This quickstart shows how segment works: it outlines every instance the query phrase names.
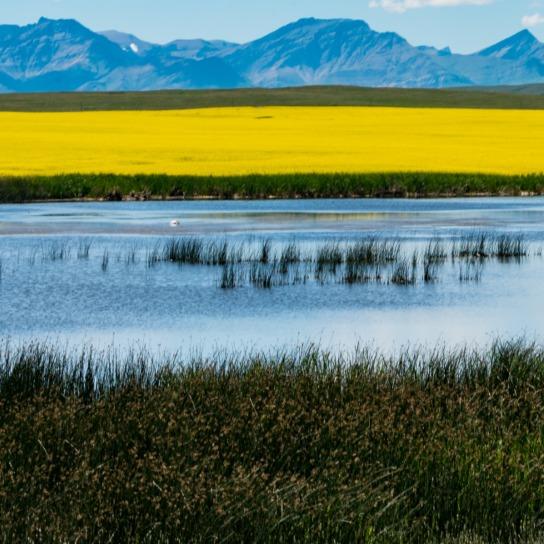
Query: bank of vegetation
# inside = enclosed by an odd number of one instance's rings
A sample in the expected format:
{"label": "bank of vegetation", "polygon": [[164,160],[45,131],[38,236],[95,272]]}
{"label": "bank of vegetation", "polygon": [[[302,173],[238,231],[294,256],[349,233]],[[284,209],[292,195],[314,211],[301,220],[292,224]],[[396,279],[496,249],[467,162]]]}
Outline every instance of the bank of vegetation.
{"label": "bank of vegetation", "polygon": [[76,353],[43,344],[1,345],[0,365],[0,540],[4,542],[341,542],[391,543],[430,542],[538,542],[544,519],[544,350],[522,341],[502,342],[484,351],[433,349],[387,357],[363,348],[349,357],[332,355],[312,346],[265,355],[216,353],[213,357],[186,361],[139,352],[124,355],[86,350]]}
{"label": "bank of vegetation", "polygon": [[332,174],[293,174],[271,175],[211,176],[72,174],[49,176],[0,177],[0,203],[14,203],[55,200],[111,200],[190,199],[344,198],[401,198],[540,195],[544,193],[544,174],[526,175],[510,175],[423,173]]}
{"label": "bank of vegetation", "polygon": [[446,89],[367,88],[352,86],[311,86],[275,89],[257,88],[222,90],[176,90],[141,92],[83,92],[61,93],[24,93],[0,94],[0,111],[26,112],[45,111],[53,112],[72,111],[139,110],[173,110],[215,107],[312,106],[361,106],[467,108],[492,109],[544,109],[543,89],[541,85]]}
{"label": "bank of vegetation", "polygon": [[447,89],[406,89],[358,87],[335,85],[314,86],[273,89],[226,89],[182,90],[134,92],[26,93],[0,94],[0,111],[59,111],[152,110],[176,110],[196,108],[286,106],[382,106],[420,108],[532,109],[544,109],[543,85],[536,85]]}

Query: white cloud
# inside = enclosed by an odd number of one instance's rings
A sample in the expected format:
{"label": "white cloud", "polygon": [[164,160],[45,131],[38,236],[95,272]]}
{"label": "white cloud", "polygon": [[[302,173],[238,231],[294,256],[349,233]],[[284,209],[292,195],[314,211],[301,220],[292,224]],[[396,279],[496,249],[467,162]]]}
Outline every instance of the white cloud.
{"label": "white cloud", "polygon": [[536,13],[531,15],[527,15],[522,18],[522,22],[523,26],[528,27],[534,27],[541,24],[544,24],[544,15],[540,14],[541,13]]}
{"label": "white cloud", "polygon": [[373,8],[382,8],[388,11],[399,13],[407,12],[407,10],[428,7],[452,7],[464,5],[484,5],[492,3],[495,0],[371,0],[369,6]]}

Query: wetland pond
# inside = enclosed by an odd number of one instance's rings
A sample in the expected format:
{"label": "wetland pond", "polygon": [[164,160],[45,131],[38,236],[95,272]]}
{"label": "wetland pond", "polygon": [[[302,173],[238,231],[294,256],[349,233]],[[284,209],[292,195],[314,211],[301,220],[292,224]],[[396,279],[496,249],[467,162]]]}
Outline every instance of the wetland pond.
{"label": "wetland pond", "polygon": [[332,350],[352,350],[358,345],[370,345],[385,351],[396,351],[406,346],[486,344],[494,339],[523,336],[542,342],[544,330],[544,198],[481,198],[428,200],[309,200],[80,203],[53,203],[0,206],[0,336],[14,343],[35,339],[78,345],[84,344],[124,348],[142,345],[152,349],[210,354],[222,348],[237,351],[282,349],[310,342]]}

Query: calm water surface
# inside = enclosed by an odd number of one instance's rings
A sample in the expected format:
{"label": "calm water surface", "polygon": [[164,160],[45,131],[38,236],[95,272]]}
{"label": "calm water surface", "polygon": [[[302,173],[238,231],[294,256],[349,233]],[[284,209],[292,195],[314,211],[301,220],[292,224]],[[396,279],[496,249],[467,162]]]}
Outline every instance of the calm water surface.
{"label": "calm water surface", "polygon": [[[370,344],[385,350],[397,350],[406,344],[463,343],[487,343],[497,337],[527,336],[542,341],[544,334],[544,260],[539,254],[544,242],[544,198],[502,199],[406,200],[352,200],[221,202],[57,203],[0,206],[0,335],[18,341],[31,337],[71,343],[84,342],[125,347],[140,344],[159,349],[212,351],[224,347],[237,350],[287,347],[304,342],[320,343],[324,347],[349,350],[358,344]],[[263,289],[247,285],[231,290],[220,289],[221,268],[163,263],[150,269],[145,260],[151,249],[175,236],[192,236],[250,244],[266,238],[279,247],[294,241],[307,248],[332,240],[344,242],[370,236],[399,240],[407,248],[421,248],[434,237],[450,241],[475,230],[496,233],[522,233],[530,248],[530,256],[521,262],[491,262],[486,264],[479,282],[459,282],[459,264],[446,264],[438,281],[407,286],[374,283],[348,286],[338,282],[314,282]],[[77,255],[88,242],[90,246],[88,258]],[[174,218],[180,221],[178,228],[169,226]]]}

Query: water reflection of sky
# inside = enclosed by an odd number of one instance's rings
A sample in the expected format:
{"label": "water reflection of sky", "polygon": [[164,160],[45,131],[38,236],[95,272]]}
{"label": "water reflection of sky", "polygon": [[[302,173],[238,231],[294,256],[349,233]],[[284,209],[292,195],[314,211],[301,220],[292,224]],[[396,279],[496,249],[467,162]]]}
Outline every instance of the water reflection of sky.
{"label": "water reflection of sky", "polygon": [[[480,284],[460,284],[456,266],[447,265],[439,283],[405,288],[386,285],[300,285],[263,290],[247,287],[225,292],[218,288],[220,270],[203,267],[179,267],[165,264],[150,271],[143,262],[146,249],[166,236],[189,234],[247,239],[249,235],[268,237],[279,243],[294,239],[310,244],[323,240],[356,238],[361,232],[408,239],[416,245],[435,235],[451,237],[469,229],[523,232],[534,248],[544,243],[544,199],[494,199],[422,200],[360,200],[213,202],[78,203],[0,206],[0,258],[3,264],[0,285],[0,334],[14,338],[48,338],[64,341],[131,346],[136,342],[167,349],[197,349],[208,352],[223,346],[235,349],[264,349],[310,341],[337,349],[351,349],[359,343],[391,350],[400,349],[404,344],[487,343],[494,338],[523,335],[540,340],[544,329],[543,259],[535,256],[521,264],[488,264]],[[94,239],[89,261],[30,262],[24,256],[56,239],[75,244],[80,236]],[[142,258],[138,265],[127,266],[122,257],[133,246]],[[106,274],[100,270],[103,252],[107,250],[111,260]],[[169,224],[174,217],[181,221],[180,228],[171,228]]]}

